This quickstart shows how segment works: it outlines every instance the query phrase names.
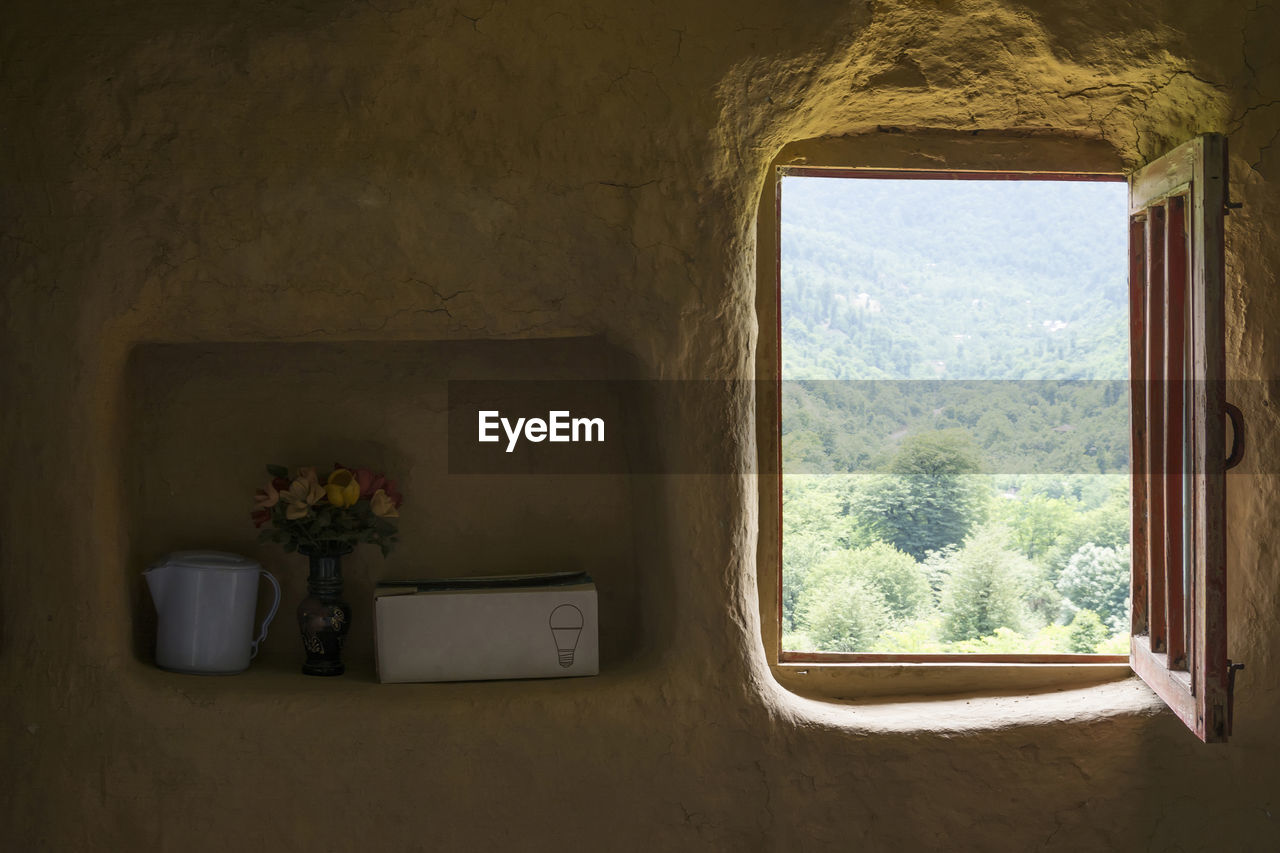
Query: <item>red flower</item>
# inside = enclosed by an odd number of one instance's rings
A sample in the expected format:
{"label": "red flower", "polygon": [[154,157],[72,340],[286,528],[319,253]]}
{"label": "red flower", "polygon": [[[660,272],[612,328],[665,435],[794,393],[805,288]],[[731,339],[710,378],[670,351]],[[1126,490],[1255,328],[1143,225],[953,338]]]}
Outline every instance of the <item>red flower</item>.
{"label": "red flower", "polygon": [[386,492],[392,501],[393,505],[397,508],[401,506],[403,499],[403,495],[399,492],[397,483],[393,480],[386,480],[382,487]]}
{"label": "red flower", "polygon": [[265,523],[271,519],[272,511],[266,508],[255,510],[249,514],[256,528],[262,527]]}
{"label": "red flower", "polygon": [[367,500],[372,498],[373,494],[379,490],[385,488],[386,479],[384,475],[380,474],[375,474],[367,469],[361,468],[355,472],[356,480],[360,488],[360,497]]}

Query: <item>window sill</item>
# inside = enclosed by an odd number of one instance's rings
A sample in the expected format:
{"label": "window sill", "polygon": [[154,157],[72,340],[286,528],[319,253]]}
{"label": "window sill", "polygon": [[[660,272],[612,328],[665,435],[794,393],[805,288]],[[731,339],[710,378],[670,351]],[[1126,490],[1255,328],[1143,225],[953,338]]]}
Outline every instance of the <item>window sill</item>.
{"label": "window sill", "polygon": [[950,735],[1018,728],[1086,723],[1110,718],[1148,716],[1168,712],[1161,700],[1125,666],[1097,663],[1092,685],[1066,684],[1060,679],[1057,686],[1038,691],[1033,688],[996,695],[916,695],[864,694],[856,701],[818,694],[811,690],[793,693],[787,682],[809,678],[810,684],[834,680],[834,676],[815,673],[811,665],[808,677],[781,672],[796,667],[786,666],[775,669],[781,688],[773,701],[799,724],[823,726],[862,733],[937,734]]}
{"label": "window sill", "polygon": [[807,663],[779,663],[772,668],[775,678],[782,687],[798,695],[825,701],[881,701],[892,698],[916,701],[959,696],[1009,696],[1075,689],[1125,680],[1134,674],[1127,663],[947,663]]}

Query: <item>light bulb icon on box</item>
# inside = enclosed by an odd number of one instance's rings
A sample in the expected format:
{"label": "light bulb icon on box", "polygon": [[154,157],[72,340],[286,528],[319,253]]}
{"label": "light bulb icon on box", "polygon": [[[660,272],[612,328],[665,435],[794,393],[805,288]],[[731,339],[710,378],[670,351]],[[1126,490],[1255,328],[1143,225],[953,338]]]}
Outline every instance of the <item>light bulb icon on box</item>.
{"label": "light bulb icon on box", "polygon": [[584,618],[578,607],[568,604],[562,604],[552,610],[549,619],[549,624],[557,650],[560,667],[567,668],[573,666],[575,650],[584,624]]}

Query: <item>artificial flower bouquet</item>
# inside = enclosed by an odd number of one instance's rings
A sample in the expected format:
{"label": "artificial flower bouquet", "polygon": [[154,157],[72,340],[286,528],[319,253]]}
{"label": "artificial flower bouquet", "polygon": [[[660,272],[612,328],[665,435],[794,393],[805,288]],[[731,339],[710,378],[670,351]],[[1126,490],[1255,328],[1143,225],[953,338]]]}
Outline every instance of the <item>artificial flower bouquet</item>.
{"label": "artificial flower bouquet", "polygon": [[322,483],[315,467],[301,467],[293,477],[285,466],[267,465],[269,480],[265,488],[257,490],[252,518],[256,527],[271,526],[260,531],[259,541],[279,543],[286,552],[301,550],[305,553],[328,555],[348,553],[358,544],[375,544],[386,557],[398,541],[396,522],[402,499],[394,481],[365,469],[336,465]]}

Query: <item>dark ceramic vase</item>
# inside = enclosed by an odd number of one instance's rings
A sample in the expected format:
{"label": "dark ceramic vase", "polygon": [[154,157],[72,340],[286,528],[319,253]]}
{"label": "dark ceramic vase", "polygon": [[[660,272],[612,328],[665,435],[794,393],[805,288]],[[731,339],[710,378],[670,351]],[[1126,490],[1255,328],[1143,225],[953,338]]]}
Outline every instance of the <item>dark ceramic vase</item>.
{"label": "dark ceramic vase", "polygon": [[350,607],[342,598],[343,580],[341,570],[341,557],[351,551],[317,553],[299,549],[309,559],[308,596],[298,606],[298,617],[306,658],[302,668],[303,674],[319,676],[341,676],[345,670],[341,655],[344,640],[350,625]]}

